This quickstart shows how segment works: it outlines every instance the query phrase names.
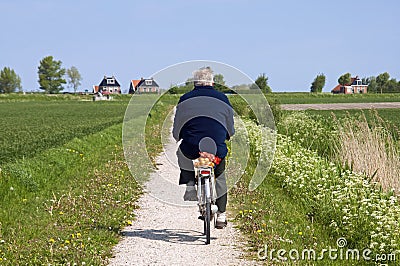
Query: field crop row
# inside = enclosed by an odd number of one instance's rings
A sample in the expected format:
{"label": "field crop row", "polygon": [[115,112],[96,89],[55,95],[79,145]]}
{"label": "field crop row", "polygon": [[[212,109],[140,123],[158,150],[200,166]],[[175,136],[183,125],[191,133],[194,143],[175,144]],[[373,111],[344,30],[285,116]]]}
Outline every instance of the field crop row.
{"label": "field crop row", "polygon": [[97,132],[110,126],[122,122],[127,103],[127,101],[107,102],[52,101],[48,102],[38,101],[17,102],[4,102],[0,104],[0,165],[14,160],[18,158],[25,158],[33,156],[47,149],[59,146],[74,138],[79,138]]}

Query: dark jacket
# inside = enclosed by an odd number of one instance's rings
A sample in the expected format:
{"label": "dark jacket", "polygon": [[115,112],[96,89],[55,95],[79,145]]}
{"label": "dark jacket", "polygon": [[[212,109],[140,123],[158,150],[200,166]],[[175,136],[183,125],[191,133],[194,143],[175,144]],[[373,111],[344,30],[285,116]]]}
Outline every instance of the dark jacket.
{"label": "dark jacket", "polygon": [[[196,86],[193,90],[185,94],[180,99],[176,111],[173,130],[173,136],[177,141],[182,140],[180,147],[183,154],[190,159],[198,158],[200,151],[206,151],[217,155],[218,157],[223,158],[227,155],[227,148],[225,141],[231,137],[234,133],[233,109],[226,95],[216,90],[211,86]],[[210,145],[210,141],[215,143]]]}

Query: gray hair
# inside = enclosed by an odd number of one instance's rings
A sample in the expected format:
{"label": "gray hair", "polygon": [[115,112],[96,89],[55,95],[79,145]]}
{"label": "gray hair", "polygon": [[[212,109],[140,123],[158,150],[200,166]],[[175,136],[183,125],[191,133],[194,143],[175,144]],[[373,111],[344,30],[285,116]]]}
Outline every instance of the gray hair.
{"label": "gray hair", "polygon": [[197,70],[193,73],[193,77],[194,85],[197,86],[212,86],[213,84],[213,73],[212,69],[208,66],[209,67],[203,67]]}

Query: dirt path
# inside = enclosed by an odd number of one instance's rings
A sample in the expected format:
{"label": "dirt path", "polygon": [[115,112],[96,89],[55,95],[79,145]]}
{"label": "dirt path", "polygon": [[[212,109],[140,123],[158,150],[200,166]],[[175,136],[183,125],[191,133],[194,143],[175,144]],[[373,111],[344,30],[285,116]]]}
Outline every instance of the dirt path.
{"label": "dirt path", "polygon": [[[157,172],[151,175],[151,180],[147,183],[146,192],[138,204],[142,207],[137,211],[137,219],[132,226],[126,227],[123,232],[124,237],[114,250],[115,257],[110,260],[110,265],[230,265],[259,265],[254,261],[249,261],[241,258],[243,254],[238,230],[233,227],[230,221],[226,229],[220,230],[212,228],[210,245],[205,245],[205,236],[202,235],[203,225],[202,221],[197,219],[198,215],[198,208],[191,203],[190,206],[181,206],[186,204],[183,200],[184,187],[177,187],[179,172],[177,166],[175,153],[177,146],[171,135],[164,151],[157,159],[159,167]],[[176,203],[176,206],[160,201],[149,194],[159,195],[162,193],[168,201]],[[160,175],[163,179],[160,183]]]}
{"label": "dirt path", "polygon": [[281,108],[285,110],[305,110],[309,109],[316,110],[335,110],[358,109],[370,109],[393,108],[400,108],[400,102],[382,102],[380,103],[343,103],[321,104],[283,104],[282,103]]}

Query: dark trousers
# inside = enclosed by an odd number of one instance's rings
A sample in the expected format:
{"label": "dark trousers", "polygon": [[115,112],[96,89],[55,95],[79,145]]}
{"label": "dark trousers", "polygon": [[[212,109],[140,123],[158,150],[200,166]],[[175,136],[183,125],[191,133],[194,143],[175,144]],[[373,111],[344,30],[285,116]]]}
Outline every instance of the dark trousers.
{"label": "dark trousers", "polygon": [[[214,170],[214,172],[216,179],[216,188],[217,196],[216,203],[219,212],[224,212],[226,211],[227,199],[227,187],[225,173],[225,158],[221,160],[220,164],[218,164]],[[181,168],[180,179],[179,184],[195,184],[195,172],[193,171],[186,170]]]}

